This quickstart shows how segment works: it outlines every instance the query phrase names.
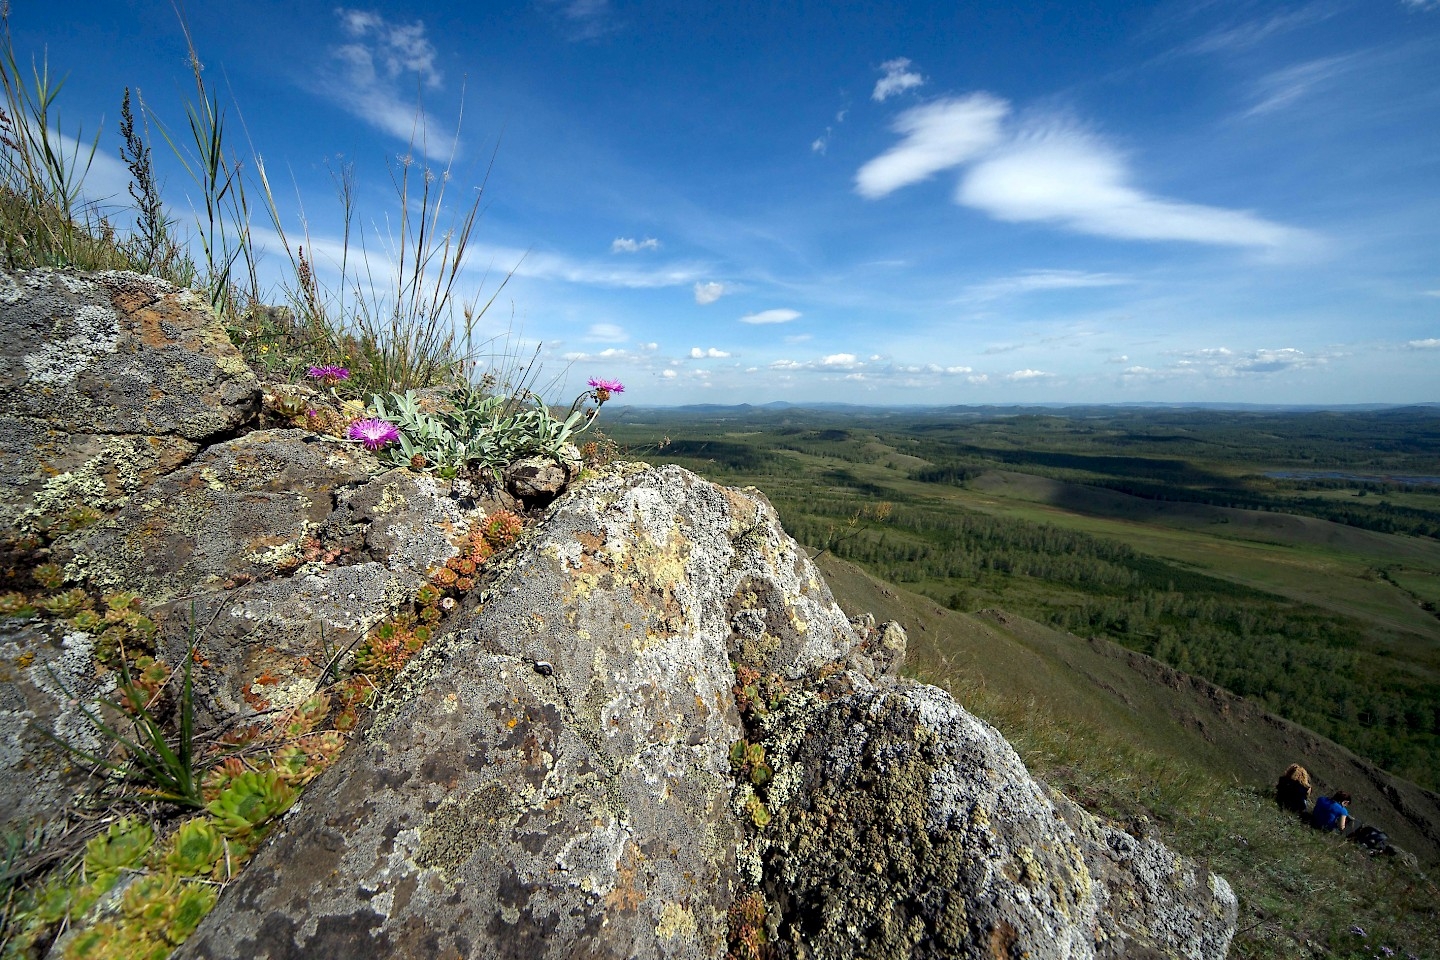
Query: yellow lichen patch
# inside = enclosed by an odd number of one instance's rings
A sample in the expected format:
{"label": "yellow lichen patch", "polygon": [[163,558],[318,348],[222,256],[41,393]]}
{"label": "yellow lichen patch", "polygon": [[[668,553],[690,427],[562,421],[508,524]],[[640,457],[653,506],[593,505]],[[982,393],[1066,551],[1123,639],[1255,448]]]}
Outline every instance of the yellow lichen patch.
{"label": "yellow lichen patch", "polygon": [[698,928],[692,911],[682,904],[672,901],[662,907],[660,920],[655,929],[657,937],[667,940],[681,938],[692,940],[697,934]]}

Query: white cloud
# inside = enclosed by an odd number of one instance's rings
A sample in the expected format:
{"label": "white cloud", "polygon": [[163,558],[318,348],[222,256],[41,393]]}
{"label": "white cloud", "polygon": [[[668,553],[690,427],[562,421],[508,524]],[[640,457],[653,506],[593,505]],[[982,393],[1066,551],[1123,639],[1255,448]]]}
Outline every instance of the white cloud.
{"label": "white cloud", "polygon": [[688,354],[691,359],[706,359],[704,358],[718,359],[729,358],[731,354],[713,347],[703,350],[698,347],[693,347]]}
{"label": "white cloud", "polygon": [[965,292],[968,299],[987,300],[1039,291],[1066,289],[1108,287],[1129,284],[1135,282],[1128,277],[1107,273],[1095,273],[1072,270],[1050,269],[1026,271],[1016,275],[999,278],[970,286]]}
{"label": "white cloud", "polygon": [[955,201],[1007,222],[1048,222],[1076,232],[1130,240],[1169,240],[1272,249],[1297,243],[1308,235],[1247,212],[1155,197],[1136,187],[1124,157],[1098,137],[1064,122],[1033,123],[1007,136],[1001,125],[1010,110],[1009,104],[986,93],[946,99],[903,111],[892,126],[903,138],[899,144],[859,168],[855,180],[857,194],[876,199],[948,169],[968,165],[955,192]]}
{"label": "white cloud", "polygon": [[783,338],[783,341],[788,344],[794,344],[808,341],[812,339],[813,335],[808,333],[800,334],[788,335]]}
{"label": "white cloud", "polygon": [[554,12],[561,20],[569,39],[578,41],[596,39],[612,31],[614,26],[610,16],[611,12],[609,0],[540,0],[540,5]]}
{"label": "white cloud", "polygon": [[1440,338],[1429,338],[1425,339],[1410,340],[1407,345],[1410,349],[1421,350],[1440,349]]}
{"label": "white cloud", "polygon": [[643,343],[639,344],[640,349],[644,351],[651,352],[658,350],[659,346],[658,342],[652,342]]}
{"label": "white cloud", "polygon": [[319,90],[355,116],[400,139],[433,160],[447,160],[457,149],[457,141],[450,135],[430,136],[421,104],[415,99],[417,84],[430,89],[440,88],[442,76],[436,65],[436,50],[428,39],[423,21],[406,24],[391,22],[377,13],[341,8],[336,11],[347,42],[330,50],[330,61],[319,82]]}
{"label": "white cloud", "polygon": [[850,369],[863,365],[857,361],[856,355],[847,353],[840,353],[826,356],[820,359],[819,365],[823,367]]}
{"label": "white cloud", "polygon": [[634,253],[644,250],[658,250],[661,245],[657,238],[648,238],[638,241],[632,238],[622,238],[618,237],[611,242],[611,253]]}
{"label": "white cloud", "polygon": [[950,98],[912,108],[900,114],[892,124],[892,129],[905,137],[899,144],[862,166],[855,177],[857,193],[868,198],[882,197],[897,189],[926,179],[941,171],[958,166],[998,144],[1001,138],[1001,121],[1009,111],[1008,103],[983,92],[964,97]]}
{"label": "white cloud", "polygon": [[1235,53],[1251,49],[1269,38],[1333,17],[1339,8],[1333,4],[1312,2],[1293,10],[1281,12],[1270,16],[1216,29],[1184,47],[1181,52],[1196,54]]}
{"label": "white cloud", "polygon": [[824,155],[826,151],[828,143],[827,137],[820,137],[812,141],[811,148],[812,152]]}
{"label": "white cloud", "polygon": [[[1422,291],[1422,295],[1432,297],[1440,297],[1440,288],[1435,290]],[[1440,0],[1436,0],[1437,3],[1440,3]]]}
{"label": "white cloud", "polygon": [[1109,358],[1106,362],[1112,364],[1120,364],[1129,362],[1130,358],[1126,355],[1122,354],[1114,357]]}
{"label": "white cloud", "polygon": [[882,102],[890,97],[924,84],[925,80],[919,73],[910,70],[911,62],[908,58],[895,58],[881,64],[880,69],[883,75],[877,82],[872,93],[872,99],[877,102]]}
{"label": "white cloud", "polygon": [[1219,347],[1177,353],[1179,358],[1171,368],[1171,372],[1197,372],[1210,378],[1229,379],[1245,376],[1265,375],[1322,366],[1329,362],[1329,357],[1319,354],[1308,354],[1296,348],[1260,349],[1249,351],[1234,351],[1228,348]]}
{"label": "white cloud", "polygon": [[1256,85],[1255,97],[1256,103],[1244,114],[1248,117],[1260,115],[1280,109],[1298,100],[1313,89],[1320,87],[1347,71],[1354,59],[1353,55],[1323,58],[1298,64],[1275,71],[1262,78]]}
{"label": "white cloud", "polygon": [[1003,379],[1012,382],[1017,382],[1054,377],[1053,374],[1038,370],[1030,369],[1023,369],[1005,375]]}
{"label": "white cloud", "polygon": [[1419,10],[1440,9],[1440,0],[1401,0],[1405,5],[1413,9]]}
{"label": "white cloud", "polygon": [[1095,137],[1071,127],[1050,125],[1032,128],[972,167],[963,177],[956,194],[957,201],[1007,222],[1050,222],[1073,231],[1121,239],[1178,240],[1212,244],[1274,248],[1296,241],[1303,233],[1245,212],[1152,197],[1131,184],[1129,171],[1120,155]]}
{"label": "white cloud", "polygon": [[672,369],[666,369],[661,372],[660,376],[664,379],[675,379],[678,375],[676,370]]}
{"label": "white cloud", "polygon": [[746,315],[739,318],[742,323],[758,325],[779,324],[790,322],[800,317],[801,313],[792,309],[772,309]]}
{"label": "white cloud", "polygon": [[728,291],[723,284],[713,281],[703,282],[697,281],[694,285],[694,292],[695,302],[700,305],[707,305],[715,302]]}
{"label": "white cloud", "polygon": [[577,284],[635,289],[659,288],[691,284],[710,268],[703,264],[679,262],[652,268],[619,266],[607,259],[598,262],[578,260],[553,252],[539,252],[482,244],[472,244],[468,259],[473,263],[492,263],[503,269],[513,269],[514,276],[548,280],[559,280]]}
{"label": "white cloud", "polygon": [[586,339],[593,342],[622,342],[629,338],[626,332],[619,325],[608,323],[596,323],[589,327]]}

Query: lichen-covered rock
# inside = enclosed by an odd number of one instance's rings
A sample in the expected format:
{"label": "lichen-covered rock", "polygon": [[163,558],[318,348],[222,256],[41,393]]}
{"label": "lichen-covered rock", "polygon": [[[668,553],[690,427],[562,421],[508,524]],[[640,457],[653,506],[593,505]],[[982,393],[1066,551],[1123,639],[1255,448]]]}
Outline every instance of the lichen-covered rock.
{"label": "lichen-covered rock", "polygon": [[76,506],[109,509],[148,480],[165,473],[194,453],[200,441],[234,430],[255,412],[258,400],[256,380],[208,307],[193,294],[152,277],[118,272],[87,274],[40,270],[0,273],[0,460],[4,463],[0,495],[0,523],[13,525]]}
{"label": "lichen-covered rock", "polygon": [[88,769],[57,743],[37,731],[36,727],[48,730],[73,747],[92,753],[104,753],[108,746],[81,709],[97,710],[97,701],[115,689],[114,673],[97,670],[93,658],[93,640],[89,635],[62,627],[0,618],[0,832],[22,831],[21,824],[48,820],[91,780]]}
{"label": "lichen-covered rock", "polygon": [[772,742],[782,765],[769,794],[773,826],[754,842],[761,888],[778,907],[777,956],[798,958],[901,957],[1011,958],[1168,957],[1213,960],[1226,956],[1237,905],[1225,882],[1153,841],[1139,841],[1098,823],[1071,804],[1063,816],[1002,737],[935,688],[903,681],[890,687],[817,704],[802,702],[782,717],[791,726],[788,741]]}
{"label": "lichen-covered rock", "polygon": [[383,956],[719,957],[726,951],[726,912],[736,893],[734,858],[742,827],[731,812],[730,745],[743,734],[734,701],[731,660],[745,658],[795,678],[844,659],[858,641],[826,588],[761,497],[708,484],[677,468],[625,468],[585,485],[562,501],[491,586],[483,612],[468,629],[435,641],[397,680],[368,735],[314,784],[279,835],[230,889],[181,956],[344,958],[363,948]]}
{"label": "lichen-covered rock", "polygon": [[299,566],[303,539],[332,514],[335,489],[363,482],[379,469],[374,458],[358,446],[296,430],[257,431],[210,447],[188,465],[143,488],[113,517],[57,543],[56,554],[73,580],[83,577],[96,588],[136,590],[148,603],[162,603],[200,588],[270,577]]}
{"label": "lichen-covered rock", "polygon": [[[1107,828],[1033,780],[1003,738],[934,688],[896,679],[886,671],[904,657],[899,625],[846,621],[813,568],[757,493],[715,487],[677,468],[624,466],[571,492],[510,556],[469,625],[433,641],[388,690],[369,731],[319,780],[181,953],[183,957],[345,958],[362,949],[380,956],[613,957],[721,957],[727,954],[727,909],[752,889],[764,894],[775,957],[923,957],[1002,958],[1223,957],[1234,926],[1235,901],[1223,881],[1160,845]],[[763,743],[774,778],[738,781],[731,745]],[[767,712],[739,688],[740,673],[778,695]]]}

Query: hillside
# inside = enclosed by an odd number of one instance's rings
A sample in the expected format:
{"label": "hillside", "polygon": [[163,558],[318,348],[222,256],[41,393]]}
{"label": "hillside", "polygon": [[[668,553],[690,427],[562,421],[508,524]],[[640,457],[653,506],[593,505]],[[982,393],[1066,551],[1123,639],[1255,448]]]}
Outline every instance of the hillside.
{"label": "hillside", "polygon": [[1399,843],[1430,864],[1440,863],[1440,795],[1391,775],[1343,747],[1209,683],[1103,639],[1085,640],[993,608],[972,615],[944,609],[924,597],[878,580],[854,565],[826,554],[816,560],[846,612],[870,611],[903,624],[910,637],[908,671],[922,680],[951,688],[977,682],[1000,697],[1038,704],[1058,717],[1107,729],[1138,746],[1261,789],[1268,789],[1289,762],[1302,762],[1317,778],[1321,792],[1343,788],[1355,796],[1354,810],[1363,822],[1379,824]]}

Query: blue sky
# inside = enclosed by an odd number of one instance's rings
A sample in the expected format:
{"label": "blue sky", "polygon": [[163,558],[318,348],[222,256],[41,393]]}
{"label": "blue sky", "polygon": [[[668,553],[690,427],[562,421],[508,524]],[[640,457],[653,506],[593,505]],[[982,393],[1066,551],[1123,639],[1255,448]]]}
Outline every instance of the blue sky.
{"label": "blue sky", "polygon": [[[329,169],[355,164],[359,225],[379,258],[397,205],[390,175],[402,156],[450,172],[448,200],[463,205],[490,170],[462,292],[483,301],[514,271],[484,322],[518,351],[539,343],[548,373],[623,379],[629,403],[836,401],[867,403],[1222,401],[1281,403],[1417,402],[1440,398],[1440,0],[980,4],[896,3],[686,4],[592,0],[351,6],[253,0],[245,4],[194,3],[185,11],[210,83],[223,91],[277,188],[287,232],[308,225],[314,251],[335,249],[341,220]],[[124,198],[124,170],[116,157],[120,90],[137,87],[159,120],[178,128],[192,85],[175,10],[152,0],[46,3],[13,3],[10,24],[21,55],[47,50],[52,71],[69,75],[60,103],[64,133],[102,137],[90,194]],[[165,161],[166,196],[177,215],[188,215],[185,175]],[[418,101],[426,114],[424,141],[409,147]],[[267,262],[278,285],[283,257],[272,249]]]}

